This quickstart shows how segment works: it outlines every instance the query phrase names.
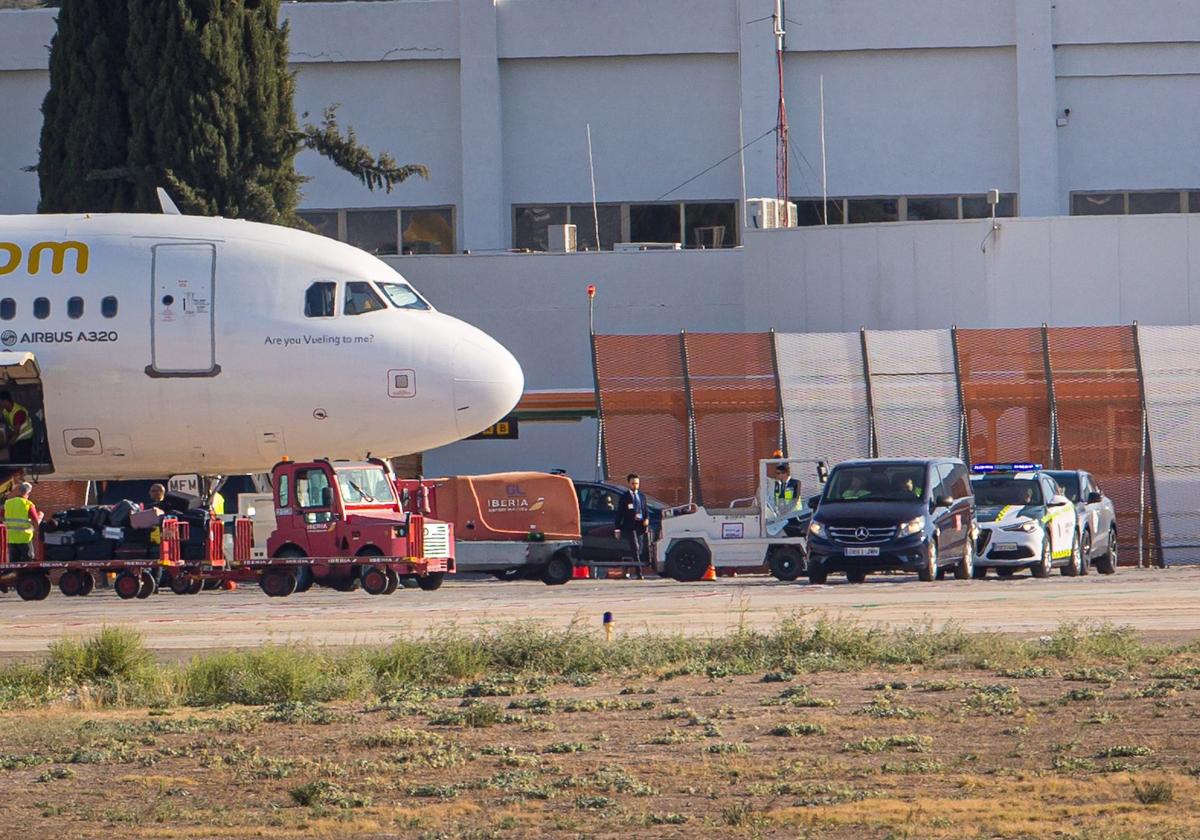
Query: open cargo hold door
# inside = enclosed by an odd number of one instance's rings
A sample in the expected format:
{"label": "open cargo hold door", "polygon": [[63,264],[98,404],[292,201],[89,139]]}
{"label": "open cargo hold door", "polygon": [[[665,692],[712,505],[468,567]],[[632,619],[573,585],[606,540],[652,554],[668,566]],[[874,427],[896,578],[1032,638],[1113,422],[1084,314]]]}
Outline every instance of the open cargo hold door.
{"label": "open cargo hold door", "polygon": [[25,442],[14,440],[10,429],[4,423],[0,451],[0,488],[17,477],[21,472],[48,473],[53,471],[47,443],[42,380],[39,367],[33,353],[24,351],[0,351],[0,391],[9,391],[15,404],[27,410],[32,428],[32,437]]}

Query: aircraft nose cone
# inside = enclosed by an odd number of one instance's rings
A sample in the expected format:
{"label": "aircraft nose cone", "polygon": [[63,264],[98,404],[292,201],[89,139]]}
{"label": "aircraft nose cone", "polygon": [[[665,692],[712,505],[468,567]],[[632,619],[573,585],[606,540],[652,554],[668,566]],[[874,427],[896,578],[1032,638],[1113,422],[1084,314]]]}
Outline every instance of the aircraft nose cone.
{"label": "aircraft nose cone", "polygon": [[457,430],[460,436],[465,437],[478,433],[495,423],[511,411],[522,395],[524,384],[523,373],[515,358],[501,345],[482,333],[468,338],[460,339],[454,349],[454,406]]}

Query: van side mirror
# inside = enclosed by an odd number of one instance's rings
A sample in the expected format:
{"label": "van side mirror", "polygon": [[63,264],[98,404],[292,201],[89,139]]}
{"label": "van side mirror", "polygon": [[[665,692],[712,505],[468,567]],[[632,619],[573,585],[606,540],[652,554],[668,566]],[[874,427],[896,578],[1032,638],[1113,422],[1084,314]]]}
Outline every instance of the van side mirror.
{"label": "van side mirror", "polygon": [[1071,504],[1070,500],[1065,495],[1057,494],[1050,500],[1047,506],[1050,507],[1059,507],[1066,506]]}
{"label": "van side mirror", "polygon": [[820,495],[815,495],[807,498],[807,507],[811,510],[815,511],[818,507],[820,498]]}
{"label": "van side mirror", "polygon": [[935,507],[950,507],[953,503],[953,498],[948,495],[942,495],[936,497],[934,500]]}
{"label": "van side mirror", "polygon": [[1102,494],[1097,491],[1093,491],[1088,494],[1087,500],[1087,504],[1094,504],[1102,502],[1103,498]]}

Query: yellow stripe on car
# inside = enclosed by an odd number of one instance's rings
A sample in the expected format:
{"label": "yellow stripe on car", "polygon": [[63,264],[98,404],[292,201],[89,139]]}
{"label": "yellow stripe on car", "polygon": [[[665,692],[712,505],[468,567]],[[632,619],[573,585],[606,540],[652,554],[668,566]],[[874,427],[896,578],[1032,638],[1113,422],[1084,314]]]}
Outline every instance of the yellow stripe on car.
{"label": "yellow stripe on car", "polygon": [[1000,521],[1004,519],[1009,512],[1015,509],[1019,509],[1017,505],[1009,505],[1002,508],[997,515],[996,521]]}

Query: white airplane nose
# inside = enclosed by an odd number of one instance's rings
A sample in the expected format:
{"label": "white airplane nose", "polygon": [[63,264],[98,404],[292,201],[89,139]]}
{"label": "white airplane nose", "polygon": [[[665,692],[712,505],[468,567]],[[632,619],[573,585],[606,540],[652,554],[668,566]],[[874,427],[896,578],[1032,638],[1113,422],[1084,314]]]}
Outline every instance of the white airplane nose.
{"label": "white airplane nose", "polygon": [[523,392],[524,382],[523,373],[517,361],[502,345],[480,332],[470,338],[462,338],[457,342],[454,352],[454,403],[457,431],[463,438],[478,433],[500,420],[515,407]]}

